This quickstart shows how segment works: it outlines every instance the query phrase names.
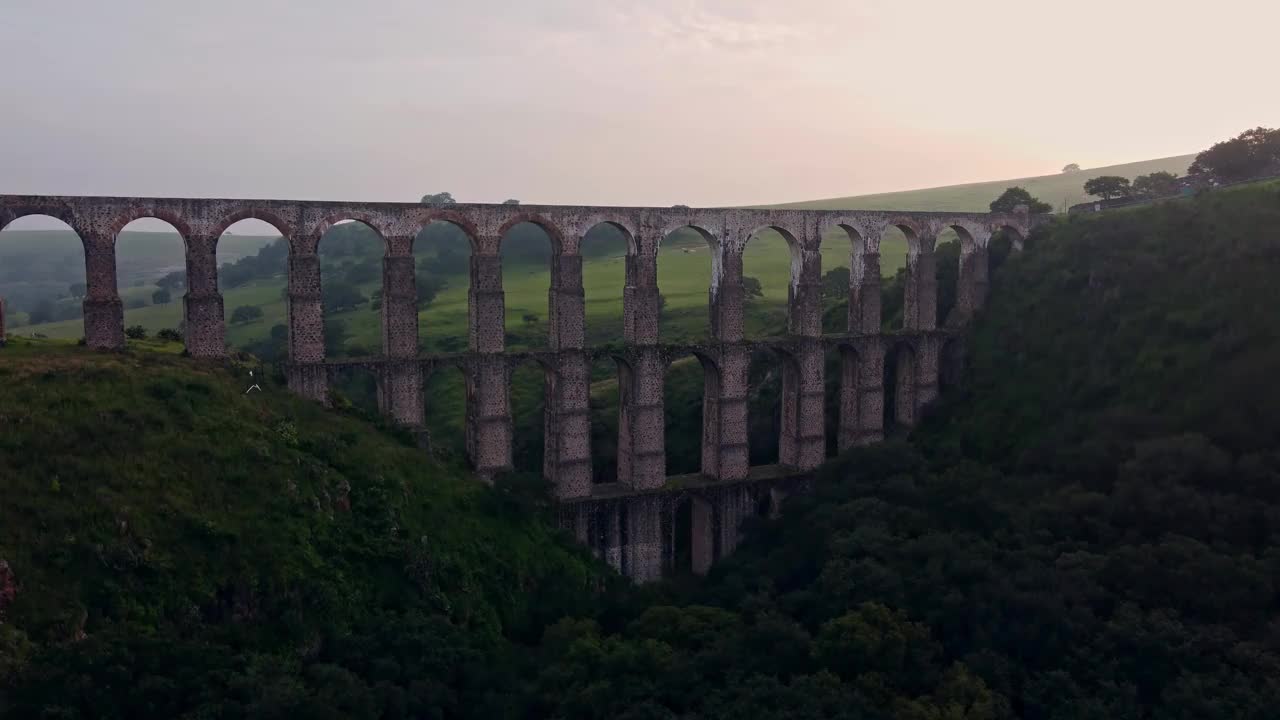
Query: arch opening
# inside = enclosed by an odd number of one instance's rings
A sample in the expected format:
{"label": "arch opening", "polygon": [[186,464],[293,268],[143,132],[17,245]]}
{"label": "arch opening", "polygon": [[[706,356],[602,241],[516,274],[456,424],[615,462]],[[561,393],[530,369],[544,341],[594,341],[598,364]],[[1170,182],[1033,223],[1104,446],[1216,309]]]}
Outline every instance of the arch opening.
{"label": "arch opening", "polygon": [[883,406],[884,414],[883,425],[886,438],[894,436],[901,437],[909,433],[916,421],[917,393],[917,360],[913,348],[905,343],[897,343],[886,354],[884,365],[884,401]]}
{"label": "arch opening", "polygon": [[960,275],[962,257],[974,249],[975,243],[969,232],[962,226],[950,226],[939,232],[934,249],[936,294],[935,292],[936,326],[947,327],[957,326],[962,321],[957,312]]}
{"label": "arch opening", "polygon": [[585,344],[589,346],[608,345],[619,341],[625,334],[624,310],[624,287],[626,283],[627,257],[633,255],[634,239],[625,229],[615,223],[603,222],[588,230],[581,241],[582,275],[585,326],[584,331]]}
{"label": "arch opening", "polygon": [[288,320],[287,297],[288,243],[275,226],[262,220],[246,219],[229,224],[217,239],[216,257],[217,269],[216,280],[223,299],[223,311],[227,342],[232,347],[249,351],[265,362],[277,362],[287,359]]}
{"label": "arch opening", "polygon": [[[794,403],[789,407],[783,393],[786,374],[794,377],[792,387],[798,388],[799,369],[794,357],[785,352],[764,349],[752,351],[748,376],[748,434],[749,462],[750,466],[773,465],[780,462],[784,413],[796,411]],[[791,417],[789,422],[794,422],[797,418]]]}
{"label": "arch opening", "polygon": [[467,432],[466,371],[461,367],[452,365],[436,366],[424,379],[424,423],[428,434],[430,451],[433,457],[456,468],[464,469],[469,467]]}
{"label": "arch opening", "polygon": [[126,339],[132,341],[156,339],[163,330],[167,342],[186,335],[184,299],[188,292],[187,241],[176,226],[164,220],[148,217],[133,220],[121,226],[115,236],[116,274],[117,293],[123,306]]}
{"label": "arch opening", "polygon": [[419,330],[418,343],[420,349],[431,352],[461,352],[468,348],[469,326],[468,293],[470,282],[470,261],[474,241],[462,226],[447,220],[435,220],[422,227],[414,238],[413,249]]}
{"label": "arch opening", "polygon": [[785,335],[788,330],[788,318],[794,288],[799,281],[802,270],[795,238],[785,229],[773,225],[754,230],[748,237],[743,252],[742,264],[743,308],[743,325],[744,337],[750,339]]}
{"label": "arch opening", "polygon": [[671,360],[664,374],[664,425],[667,476],[702,472],[703,444],[705,439],[704,395],[714,390],[718,373],[710,361],[692,354],[686,354]]}
{"label": "arch opening", "polygon": [[324,340],[325,354],[328,358],[377,356],[382,354],[380,312],[383,287],[382,259],[385,254],[385,241],[375,229],[360,220],[344,220],[329,227],[320,237],[317,250],[320,266],[321,301],[324,323]]}
{"label": "arch opening", "polygon": [[856,330],[856,326],[849,317],[849,305],[854,279],[853,269],[856,262],[860,262],[864,247],[863,239],[854,228],[841,224],[826,231],[823,235],[820,247],[822,278],[822,332],[839,334]]}
{"label": "arch opening", "polygon": [[880,240],[880,251],[882,280],[881,293],[881,327],[885,330],[899,330],[904,328],[906,323],[905,313],[907,296],[908,280],[907,276],[909,256],[917,247],[917,241],[913,229],[903,225],[891,225],[885,228]]}
{"label": "arch opening", "polygon": [[659,338],[664,342],[697,341],[711,336],[710,299],[719,265],[719,243],[709,231],[696,226],[687,225],[670,231],[660,242],[657,253],[656,283],[659,295]]}
{"label": "arch opening", "polygon": [[535,360],[527,360],[520,363],[510,372],[509,403],[513,428],[512,447],[512,467],[515,472],[544,474],[545,440],[547,425],[547,409],[550,404],[546,395],[550,387],[552,369]]}
{"label": "arch opening", "polygon": [[500,248],[505,315],[505,346],[512,349],[543,349],[549,346],[553,283],[552,279],[554,250],[552,238],[544,228],[532,222],[524,221],[514,225],[502,235]]}
{"label": "arch opening", "polygon": [[4,322],[0,324],[11,336],[72,340],[84,336],[83,301],[87,292],[84,245],[75,230],[63,220],[44,214],[23,215],[0,228],[0,298]]}
{"label": "arch opening", "polygon": [[842,448],[852,443],[853,437],[841,437],[842,430],[852,433],[858,426],[859,396],[859,355],[853,347],[842,345],[827,348],[824,353],[824,433],[826,441],[826,457],[833,457],[839,454]]}
{"label": "arch opening", "polygon": [[590,425],[593,484],[615,483],[618,479],[618,439],[621,405],[621,385],[626,361],[609,357],[597,357],[591,362],[588,401],[590,412]]}

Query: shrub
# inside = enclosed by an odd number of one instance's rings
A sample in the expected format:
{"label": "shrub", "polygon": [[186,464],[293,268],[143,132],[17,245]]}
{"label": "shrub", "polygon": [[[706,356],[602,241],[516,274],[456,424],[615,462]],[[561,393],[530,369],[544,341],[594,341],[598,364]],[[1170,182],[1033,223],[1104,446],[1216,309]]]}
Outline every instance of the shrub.
{"label": "shrub", "polygon": [[146,329],[141,325],[135,325],[126,328],[125,333],[126,337],[130,339],[140,340],[146,338],[148,334]]}
{"label": "shrub", "polygon": [[183,342],[183,337],[182,333],[175,329],[171,328],[163,328],[157,332],[156,337],[157,339],[168,342]]}

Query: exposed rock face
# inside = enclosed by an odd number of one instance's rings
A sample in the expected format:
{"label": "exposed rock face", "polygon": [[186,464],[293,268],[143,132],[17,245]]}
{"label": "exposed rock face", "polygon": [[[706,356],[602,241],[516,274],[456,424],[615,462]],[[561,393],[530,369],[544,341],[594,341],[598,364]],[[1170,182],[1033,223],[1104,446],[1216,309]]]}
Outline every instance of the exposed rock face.
{"label": "exposed rock face", "polygon": [[16,577],[6,560],[0,558],[0,623],[5,620],[7,609],[13,602],[17,594],[17,582]]}

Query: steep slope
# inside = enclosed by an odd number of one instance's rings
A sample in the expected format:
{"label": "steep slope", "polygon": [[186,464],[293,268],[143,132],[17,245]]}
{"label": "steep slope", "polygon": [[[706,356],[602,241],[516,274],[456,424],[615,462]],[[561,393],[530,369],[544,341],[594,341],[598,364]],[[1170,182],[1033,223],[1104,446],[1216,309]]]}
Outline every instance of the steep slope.
{"label": "steep slope", "polygon": [[1082,191],[1085,180],[1104,175],[1117,175],[1132,179],[1139,175],[1162,171],[1183,175],[1196,156],[1191,154],[1095,168],[1089,168],[1076,172],[903,191],[785,203],[767,207],[821,209],[890,209],[931,211],[986,211],[990,202],[1009,186],[1021,186],[1040,199],[1051,204],[1056,212],[1063,212],[1068,206],[1091,199]]}
{"label": "steep slope", "polygon": [[[490,674],[485,658],[503,653],[505,638],[538,638],[543,620],[586,608],[598,583],[597,565],[543,522],[535,504],[513,490],[505,495],[433,466],[416,447],[357,418],[343,416],[296,398],[263,379],[264,392],[245,395],[247,372],[143,350],[107,355],[69,346],[17,342],[0,351],[0,555],[8,569],[0,572],[0,692],[11,681],[13,715],[31,718],[39,707],[69,717],[171,717],[216,706],[231,716],[271,702],[304,715],[336,675],[351,688],[379,682],[402,693],[425,681],[436,690],[415,692],[411,707],[442,710],[470,703],[482,717]],[[398,662],[371,672],[367,662]]]}
{"label": "steep slope", "polygon": [[[962,662],[1021,718],[1271,718],[1280,697],[1280,404],[1273,379],[1280,370],[1280,330],[1273,317],[1280,298],[1280,188],[1273,183],[1147,208],[1061,221],[995,273],[990,301],[969,338],[970,364],[959,387],[907,445],[892,443],[851,451],[820,471],[814,496],[790,499],[780,520],[758,525],[747,543],[694,594],[703,602],[759,615],[778,615],[808,629],[828,627],[855,607],[886,605],[928,628],[944,660]],[[850,644],[864,672],[904,666],[892,641],[868,632]],[[960,717],[1004,717],[974,709]]]}

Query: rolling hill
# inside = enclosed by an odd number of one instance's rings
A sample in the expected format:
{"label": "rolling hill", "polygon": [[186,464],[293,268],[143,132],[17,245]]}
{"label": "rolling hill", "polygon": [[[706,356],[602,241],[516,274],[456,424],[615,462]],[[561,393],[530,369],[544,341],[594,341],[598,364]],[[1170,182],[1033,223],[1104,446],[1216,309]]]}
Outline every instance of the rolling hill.
{"label": "rolling hill", "polygon": [[830,209],[890,209],[920,211],[986,211],[989,203],[1007,187],[1021,186],[1040,199],[1053,205],[1055,212],[1064,212],[1068,206],[1090,199],[1082,190],[1085,180],[1104,175],[1117,175],[1129,178],[1164,170],[1181,176],[1196,157],[1190,154],[1095,168],[1087,168],[1077,172],[982,182],[922,189],[786,203],[766,206],[772,208]]}

